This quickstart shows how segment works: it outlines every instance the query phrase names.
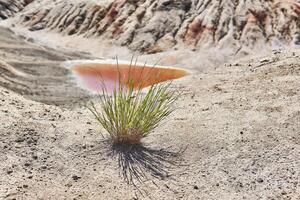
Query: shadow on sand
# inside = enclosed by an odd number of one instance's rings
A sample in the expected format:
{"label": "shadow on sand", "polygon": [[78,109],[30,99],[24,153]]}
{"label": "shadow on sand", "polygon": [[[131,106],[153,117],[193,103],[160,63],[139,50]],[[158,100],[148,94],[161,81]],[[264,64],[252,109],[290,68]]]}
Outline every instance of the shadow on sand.
{"label": "shadow on sand", "polygon": [[180,173],[188,166],[184,161],[183,154],[186,151],[187,147],[174,151],[173,147],[155,148],[149,147],[143,144],[133,145],[113,145],[109,139],[105,139],[96,143],[99,143],[90,149],[82,151],[80,155],[86,158],[87,155],[95,161],[95,155],[101,155],[101,160],[103,160],[103,156],[107,158],[111,158],[107,164],[111,166],[117,164],[120,174],[128,185],[134,186],[139,193],[144,197],[149,196],[150,190],[149,192],[148,187],[143,187],[143,185],[153,184],[159,188],[159,181],[168,180],[168,184],[177,183],[175,176],[175,174]]}
{"label": "shadow on sand", "polygon": [[136,180],[141,183],[154,178],[162,180],[166,178],[171,176],[170,172],[172,169],[181,165],[182,160],[181,156],[185,149],[176,152],[166,149],[152,149],[142,145],[113,145],[111,151],[109,155],[118,158],[118,165],[125,180],[129,184],[135,185]]}

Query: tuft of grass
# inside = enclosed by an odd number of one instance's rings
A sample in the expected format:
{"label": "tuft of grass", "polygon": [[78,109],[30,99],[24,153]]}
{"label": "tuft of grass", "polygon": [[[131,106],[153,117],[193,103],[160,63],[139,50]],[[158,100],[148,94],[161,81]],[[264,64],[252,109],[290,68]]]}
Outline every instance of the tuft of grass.
{"label": "tuft of grass", "polygon": [[171,82],[153,85],[144,93],[141,87],[134,89],[134,84],[128,84],[124,85],[119,82],[119,86],[114,88],[113,94],[108,93],[104,87],[102,90],[102,94],[99,95],[101,109],[97,109],[94,102],[88,107],[99,123],[109,134],[114,144],[139,144],[143,138],[150,134],[155,129],[160,125],[162,121],[174,111],[173,105],[178,97],[178,93],[170,88],[171,86]]}

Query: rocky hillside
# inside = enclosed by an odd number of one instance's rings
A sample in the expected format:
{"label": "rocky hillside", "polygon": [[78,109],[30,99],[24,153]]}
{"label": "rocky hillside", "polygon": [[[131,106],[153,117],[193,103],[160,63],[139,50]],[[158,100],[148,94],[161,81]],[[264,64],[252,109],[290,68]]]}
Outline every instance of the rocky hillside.
{"label": "rocky hillside", "polygon": [[[230,0],[119,0],[104,0],[100,1],[88,0],[69,1],[61,0],[54,1],[50,0],[40,0],[32,3],[16,18],[15,23],[18,23],[32,31],[36,31],[44,29],[50,30],[68,35],[82,35],[86,37],[96,37],[103,41],[112,41],[118,45],[129,47],[131,50],[148,53],[154,53],[172,49],[189,48],[193,50],[204,49],[208,47],[231,50],[232,54],[247,52],[253,49],[260,49],[264,47],[279,47],[287,45],[295,46],[300,45],[300,2],[295,0],[258,0],[254,1]],[[6,0],[6,2],[16,2],[13,0]]]}

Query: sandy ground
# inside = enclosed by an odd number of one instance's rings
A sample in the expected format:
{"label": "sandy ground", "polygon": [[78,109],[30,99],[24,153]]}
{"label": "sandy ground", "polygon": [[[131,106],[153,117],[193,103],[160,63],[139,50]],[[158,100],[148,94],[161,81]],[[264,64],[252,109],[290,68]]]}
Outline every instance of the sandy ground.
{"label": "sandy ground", "polygon": [[59,65],[63,60],[89,56],[71,52],[63,52],[25,42],[2,29],[0,36],[0,54],[2,59],[23,72],[36,76],[23,79],[1,69],[0,104],[0,199],[136,199],[291,199],[296,200],[300,198],[300,51],[275,51],[264,57],[240,60],[233,63],[220,66],[217,69],[190,76],[174,82],[174,87],[184,92],[176,104],[177,110],[164,124],[143,140],[144,146],[128,147],[112,147],[100,133],[106,134],[97,124],[87,109],[79,104],[87,98],[87,94],[75,86],[68,78],[68,72]]}

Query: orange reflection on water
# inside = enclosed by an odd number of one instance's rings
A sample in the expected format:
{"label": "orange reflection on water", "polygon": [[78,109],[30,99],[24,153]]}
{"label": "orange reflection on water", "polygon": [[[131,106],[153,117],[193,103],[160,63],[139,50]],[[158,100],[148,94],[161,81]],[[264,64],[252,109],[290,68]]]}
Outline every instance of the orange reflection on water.
{"label": "orange reflection on water", "polygon": [[74,65],[71,69],[78,81],[86,88],[91,91],[95,92],[99,92],[103,89],[103,85],[109,93],[114,90],[120,83],[128,87],[130,82],[135,89],[140,88],[138,87],[144,88],[162,82],[166,81],[180,78],[189,74],[184,70],[172,68],[160,67],[155,67],[135,64],[135,65],[126,64],[118,63],[120,64],[106,63],[88,63],[86,64],[80,64]]}

